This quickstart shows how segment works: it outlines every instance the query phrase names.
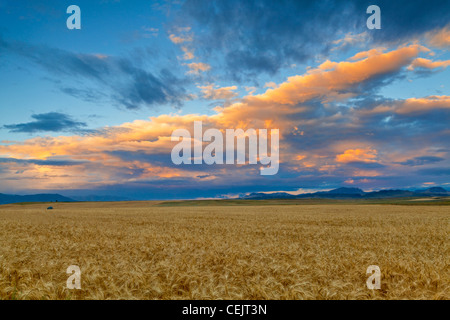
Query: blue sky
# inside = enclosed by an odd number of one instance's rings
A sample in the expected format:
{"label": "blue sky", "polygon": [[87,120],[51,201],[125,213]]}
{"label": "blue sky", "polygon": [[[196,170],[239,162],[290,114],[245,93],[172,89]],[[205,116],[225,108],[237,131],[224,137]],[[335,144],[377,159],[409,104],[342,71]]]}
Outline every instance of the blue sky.
{"label": "blue sky", "polygon": [[[345,186],[360,187],[367,190],[387,188],[418,188],[449,185],[449,70],[450,3],[443,1],[188,1],[0,1],[0,159],[1,193],[19,193],[64,190],[65,194],[104,194],[133,196],[141,199],[219,197],[258,191],[280,191],[299,192]],[[192,129],[193,121],[200,119],[221,129],[239,126],[246,128],[279,128],[281,132],[280,172],[272,177],[261,177],[254,166],[173,166],[170,157],[170,133],[177,128]],[[366,26],[367,6],[377,4],[381,9],[382,29],[370,31]],[[81,8],[81,31],[66,28],[67,7],[73,3]]]}

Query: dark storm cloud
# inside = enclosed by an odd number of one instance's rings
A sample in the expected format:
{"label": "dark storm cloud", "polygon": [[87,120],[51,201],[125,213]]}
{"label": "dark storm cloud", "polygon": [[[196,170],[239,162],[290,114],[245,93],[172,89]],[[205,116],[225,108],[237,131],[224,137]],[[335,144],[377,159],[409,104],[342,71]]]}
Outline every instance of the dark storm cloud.
{"label": "dark storm cloud", "polygon": [[397,162],[400,164],[408,166],[420,166],[434,163],[439,162],[445,160],[444,158],[432,156],[420,156],[422,157],[417,157],[401,162]]}
{"label": "dark storm cloud", "polygon": [[376,169],[385,168],[386,166],[382,164],[374,162],[370,162],[352,161],[354,162],[349,162],[345,165],[348,167],[360,169]]}
{"label": "dark storm cloud", "polygon": [[[263,72],[273,74],[284,66],[288,66],[292,63],[303,63],[322,54],[330,53],[334,40],[342,39],[348,33],[355,35],[367,32],[363,40],[379,43],[400,43],[406,40],[410,40],[438,27],[444,27],[450,20],[450,1],[411,1],[407,0],[389,1],[325,1],[276,1],[234,0],[226,1],[188,0],[184,4],[174,25],[184,25],[196,27],[202,32],[196,32],[194,40],[197,47],[213,56],[223,54],[229,75],[238,80],[242,74],[253,75]],[[366,12],[367,7],[374,4],[381,7],[382,30],[369,30],[365,25],[369,16]]]}
{"label": "dark storm cloud", "polygon": [[201,35],[196,33],[197,45],[213,54],[218,52],[224,54],[226,65],[231,75],[241,71],[252,73],[258,73],[262,71],[271,74],[275,73],[283,64],[305,61],[312,56],[329,50],[329,44],[324,39],[335,33],[337,26],[348,28],[356,23],[349,18],[355,10],[349,8],[355,5],[342,2],[318,1],[241,1],[237,0],[223,1],[192,0],[185,3],[181,11],[182,16],[177,23],[188,25],[197,24],[202,31]]}
{"label": "dark storm cloud", "polygon": [[30,133],[41,132],[60,132],[64,131],[69,132],[78,132],[83,130],[82,128],[87,126],[86,123],[73,120],[70,116],[62,113],[56,112],[48,112],[50,113],[39,114],[35,114],[31,116],[35,121],[24,123],[5,125],[2,127],[12,132]]}
{"label": "dark storm cloud", "polygon": [[[151,72],[143,69],[135,64],[133,60],[121,57],[115,57],[71,52],[41,45],[32,45],[20,42],[8,42],[0,38],[0,49],[23,56],[57,76],[65,76],[72,80],[91,81],[103,88],[106,88],[110,97],[116,104],[124,106],[129,109],[134,109],[144,106],[152,106],[162,104],[172,104],[179,106],[186,96],[184,87],[184,80],[178,78],[167,69],[162,68],[157,72]],[[103,95],[86,88],[80,88],[62,87],[62,91],[73,96],[90,101],[97,99]]]}
{"label": "dark storm cloud", "polygon": [[439,168],[432,168],[422,169],[418,170],[418,173],[422,175],[439,176],[450,176],[450,168],[448,167],[443,167]]}
{"label": "dark storm cloud", "polygon": [[381,9],[382,25],[383,32],[372,32],[371,35],[375,42],[382,42],[386,41],[398,43],[413,38],[421,36],[425,32],[430,31],[436,28],[441,28],[447,25],[450,20],[450,2],[438,0],[417,0],[413,1],[407,0],[398,0],[394,1],[388,0],[365,0],[359,5],[367,7],[372,4],[378,5]]}
{"label": "dark storm cloud", "polygon": [[29,164],[34,164],[42,166],[46,165],[53,166],[68,166],[79,165],[85,163],[84,161],[64,160],[47,160],[31,159],[27,159],[5,158],[0,158],[0,164],[4,163],[8,163]]}

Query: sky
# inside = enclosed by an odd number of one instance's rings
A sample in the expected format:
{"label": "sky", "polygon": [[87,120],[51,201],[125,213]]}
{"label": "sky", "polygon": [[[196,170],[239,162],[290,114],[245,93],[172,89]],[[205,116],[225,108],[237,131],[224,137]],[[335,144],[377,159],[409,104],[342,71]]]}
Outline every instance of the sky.
{"label": "sky", "polygon": [[[0,194],[58,193],[68,196],[106,195],[136,199],[183,199],[236,197],[253,192],[289,192],[295,194],[341,187],[358,187],[367,191],[393,188],[418,189],[439,186],[450,189],[450,1],[326,1],[211,1],[207,0],[183,1],[34,0],[0,1]],[[171,140],[172,133],[179,128],[193,132],[194,121],[202,121],[204,129],[279,129],[279,171],[268,177],[260,174],[261,164],[173,164],[170,153],[177,143]],[[368,29],[366,22],[371,15],[365,11],[372,4],[380,7],[381,29]],[[71,14],[66,12],[70,5],[80,6],[81,29],[68,29],[66,23]]]}

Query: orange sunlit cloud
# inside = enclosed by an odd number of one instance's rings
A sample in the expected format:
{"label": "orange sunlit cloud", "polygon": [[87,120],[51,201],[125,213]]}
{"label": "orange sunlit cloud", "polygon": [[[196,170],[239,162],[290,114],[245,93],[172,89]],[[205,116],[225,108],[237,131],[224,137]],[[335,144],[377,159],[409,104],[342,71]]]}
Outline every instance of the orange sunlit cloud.
{"label": "orange sunlit cloud", "polygon": [[421,58],[416,58],[407,69],[410,70],[414,70],[417,68],[433,69],[440,68],[445,68],[450,65],[450,60],[442,61],[433,61],[429,59]]}
{"label": "orange sunlit cloud", "polygon": [[370,149],[366,148],[368,149],[349,149],[347,150],[343,153],[336,156],[336,161],[341,163],[362,162],[369,163],[376,162],[377,154],[377,150]]}

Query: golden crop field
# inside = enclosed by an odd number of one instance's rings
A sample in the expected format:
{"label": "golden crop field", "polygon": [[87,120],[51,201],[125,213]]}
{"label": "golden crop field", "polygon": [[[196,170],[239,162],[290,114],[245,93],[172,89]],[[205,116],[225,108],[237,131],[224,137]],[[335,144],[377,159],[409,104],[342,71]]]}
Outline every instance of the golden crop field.
{"label": "golden crop field", "polygon": [[[157,202],[121,202],[117,203],[53,203],[54,210],[46,210],[47,204],[11,205],[0,206],[0,299],[450,299],[449,250],[449,206],[364,205],[360,204],[233,206],[163,206]],[[369,290],[366,285],[368,265],[378,265],[381,271],[381,290]],[[72,264],[81,268],[81,290],[67,289],[66,282],[69,276],[65,271]]]}

